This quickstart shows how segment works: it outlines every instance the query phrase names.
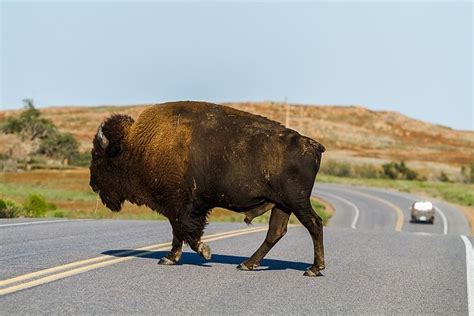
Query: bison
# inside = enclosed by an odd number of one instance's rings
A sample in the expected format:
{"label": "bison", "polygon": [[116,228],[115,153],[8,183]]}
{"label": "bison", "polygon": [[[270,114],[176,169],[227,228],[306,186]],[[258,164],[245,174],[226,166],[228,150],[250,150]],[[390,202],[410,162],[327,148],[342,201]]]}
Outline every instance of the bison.
{"label": "bison", "polygon": [[258,266],[262,259],[286,232],[290,214],[294,214],[310,233],[314,247],[314,262],[305,272],[305,276],[317,276],[324,267],[323,230],[322,220],[311,207],[310,196],[325,147],[318,142],[265,117],[255,115],[226,106],[202,102],[181,101],[154,105],[144,110],[136,121],[131,116],[115,114],[105,120],[100,126],[93,140],[92,158],[90,168],[90,186],[100,197],[104,205],[115,212],[120,211],[124,201],[146,206],[168,218],[173,230],[172,250],[158,262],[164,265],[176,264],[181,258],[183,243],[187,243],[191,248],[207,260],[211,259],[211,250],[201,239],[210,211],[217,206],[246,214],[246,222],[250,223],[253,218],[271,210],[268,232],[263,243],[253,255],[237,267],[242,270],[251,270]]}

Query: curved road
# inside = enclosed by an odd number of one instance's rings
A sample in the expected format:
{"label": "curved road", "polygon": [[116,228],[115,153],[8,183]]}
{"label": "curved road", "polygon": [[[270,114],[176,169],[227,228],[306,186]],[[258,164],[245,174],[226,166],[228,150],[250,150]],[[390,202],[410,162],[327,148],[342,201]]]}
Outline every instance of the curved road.
{"label": "curved road", "polygon": [[312,259],[312,244],[308,233],[302,226],[291,227],[286,236],[274,247],[257,271],[243,272],[234,267],[252,254],[265,237],[266,227],[257,225],[247,226],[242,223],[211,223],[205,233],[213,251],[213,258],[207,263],[187,248],[180,265],[169,267],[158,266],[155,262],[169,250],[171,231],[168,223],[152,221],[92,220],[0,220],[0,314],[38,313],[42,314],[165,313],[194,314],[313,314],[318,313],[341,314],[436,314],[462,315],[473,314],[472,294],[472,248],[468,225],[460,212],[454,206],[436,201],[437,213],[434,225],[410,223],[408,207],[417,197],[407,194],[376,189],[317,183],[313,193],[334,205],[337,210],[324,232],[327,266],[323,277],[309,278],[301,276]]}

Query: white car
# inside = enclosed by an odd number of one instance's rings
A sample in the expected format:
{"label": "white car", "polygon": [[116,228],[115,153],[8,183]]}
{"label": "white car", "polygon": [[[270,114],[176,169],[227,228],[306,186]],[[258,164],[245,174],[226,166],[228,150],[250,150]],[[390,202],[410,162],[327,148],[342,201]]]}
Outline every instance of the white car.
{"label": "white car", "polygon": [[435,209],[432,203],[428,201],[420,201],[418,202],[414,202],[411,207],[410,209],[412,222],[427,222],[432,224],[434,223]]}

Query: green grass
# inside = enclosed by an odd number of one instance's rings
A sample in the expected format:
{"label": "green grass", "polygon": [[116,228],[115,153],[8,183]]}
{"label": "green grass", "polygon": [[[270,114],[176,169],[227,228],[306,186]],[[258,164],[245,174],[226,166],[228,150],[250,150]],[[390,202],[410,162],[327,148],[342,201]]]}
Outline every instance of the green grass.
{"label": "green grass", "polygon": [[311,199],[311,204],[313,208],[316,212],[321,218],[323,222],[323,225],[327,225],[331,216],[327,211],[326,213],[326,208],[323,204],[319,203],[316,199],[312,198]]}
{"label": "green grass", "polygon": [[25,198],[31,194],[39,195],[43,197],[47,200],[54,200],[77,201],[91,201],[96,199],[96,195],[93,191],[87,192],[75,191],[41,186],[17,183],[0,183],[0,188],[1,196],[7,197],[11,199],[17,200],[21,200]]}
{"label": "green grass", "polygon": [[167,220],[165,217],[153,211],[149,210],[142,213],[129,213],[124,211],[120,212],[113,212],[109,210],[99,209],[94,212],[89,212],[78,210],[53,210],[46,213],[44,217],[68,218],[73,219],[112,219],[135,220]]}
{"label": "green grass", "polygon": [[340,177],[325,175],[320,175],[316,178],[318,182],[368,186],[372,187],[389,188],[404,192],[426,195],[436,198],[440,198],[446,201],[465,206],[474,206],[474,184],[452,183],[419,181],[380,179],[372,179],[356,178]]}

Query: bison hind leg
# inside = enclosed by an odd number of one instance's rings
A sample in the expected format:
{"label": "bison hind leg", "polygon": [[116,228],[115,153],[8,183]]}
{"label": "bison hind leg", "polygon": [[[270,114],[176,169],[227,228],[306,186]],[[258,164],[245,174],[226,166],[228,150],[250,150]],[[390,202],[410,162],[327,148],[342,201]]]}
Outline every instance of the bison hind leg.
{"label": "bison hind leg", "polygon": [[247,260],[241,263],[237,268],[241,270],[252,270],[256,267],[258,267],[261,261],[264,257],[279,240],[286,234],[289,217],[291,213],[283,211],[275,206],[272,210],[270,218],[269,227],[266,237],[263,243],[251,257]]}

